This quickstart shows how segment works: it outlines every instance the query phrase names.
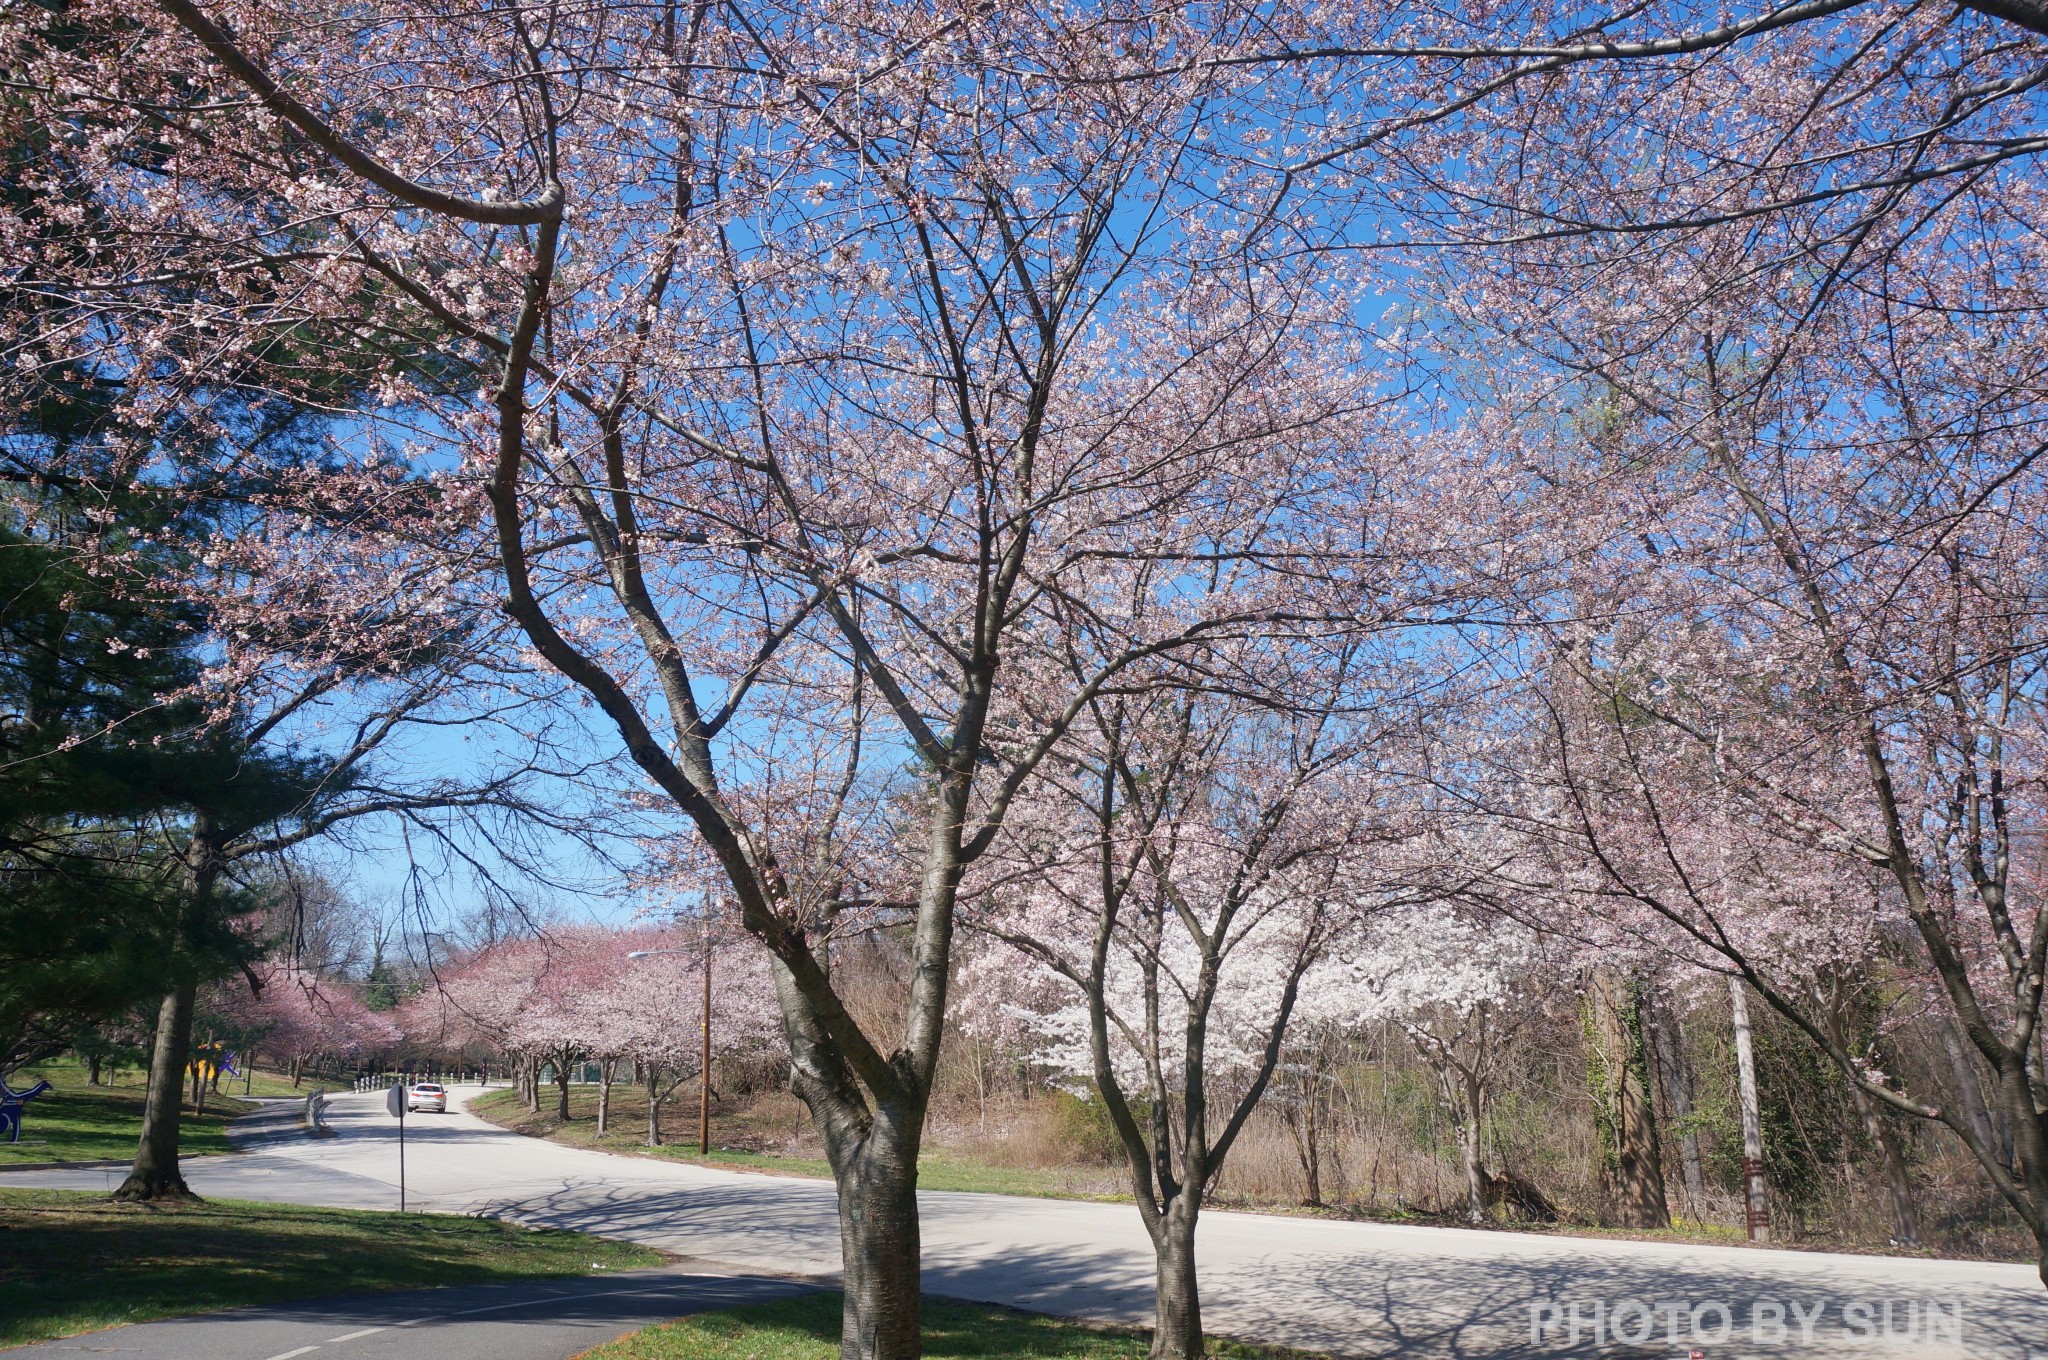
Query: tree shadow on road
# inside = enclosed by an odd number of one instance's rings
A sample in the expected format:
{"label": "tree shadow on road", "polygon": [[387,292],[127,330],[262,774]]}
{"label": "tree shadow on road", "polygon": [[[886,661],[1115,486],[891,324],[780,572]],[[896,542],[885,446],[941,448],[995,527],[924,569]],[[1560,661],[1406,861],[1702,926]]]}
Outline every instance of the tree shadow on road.
{"label": "tree shadow on road", "polygon": [[[1533,1360],[1537,1357],[1601,1356],[1605,1360],[1684,1360],[1692,1348],[1710,1356],[1848,1360],[2022,1360],[2048,1336],[2048,1296],[2038,1288],[1974,1286],[1960,1316],[1962,1344],[1947,1340],[1959,1302],[1935,1283],[1904,1290],[1863,1277],[1839,1258],[1814,1254],[1809,1265],[1775,1254],[1750,1269],[1706,1257],[1620,1256],[1608,1244],[1576,1254],[1491,1254],[1472,1237],[1413,1257],[1381,1244],[1336,1253],[1322,1241],[1202,1275],[1207,1330],[1243,1340],[1394,1360]],[[524,1220],[619,1234],[685,1254],[754,1262],[769,1260],[792,1272],[829,1273],[838,1263],[832,1187],[804,1183],[770,1198],[742,1186],[711,1185],[649,1192],[629,1186],[577,1185],[504,1206]],[[1127,1243],[1077,1242],[1065,1246],[993,1247],[970,1257],[952,1249],[926,1251],[924,1279],[928,1293],[1139,1326],[1152,1321],[1151,1262]],[[1869,1306],[1868,1337],[1843,1309],[1854,1303]],[[1795,1305],[1814,1319],[1810,1344],[1803,1343]],[[973,1208],[948,1204],[927,1217],[939,1221]],[[1580,1338],[1572,1344],[1569,1308],[1579,1304]],[[1785,1313],[1782,1334],[1771,1325],[1771,1303]]]}

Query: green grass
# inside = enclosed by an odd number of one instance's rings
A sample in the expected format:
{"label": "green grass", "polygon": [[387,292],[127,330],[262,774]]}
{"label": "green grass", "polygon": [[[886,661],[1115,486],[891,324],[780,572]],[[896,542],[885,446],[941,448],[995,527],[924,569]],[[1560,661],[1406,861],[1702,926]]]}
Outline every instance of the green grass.
{"label": "green grass", "polygon": [[349,1089],[349,1080],[306,1076],[298,1087],[293,1086],[288,1075],[259,1069],[240,1077],[228,1078],[223,1084],[223,1089],[238,1096],[303,1098],[317,1087],[322,1087],[330,1092]]}
{"label": "green grass", "polygon": [[[83,1161],[133,1158],[140,1133],[145,1090],[145,1074],[132,1071],[118,1073],[107,1087],[86,1086],[84,1067],[72,1062],[51,1062],[20,1070],[11,1080],[17,1089],[24,1089],[40,1078],[51,1081],[53,1089],[27,1104],[22,1122],[22,1140],[18,1143],[0,1142],[0,1166],[57,1161]],[[206,1115],[194,1117],[187,1108],[181,1124],[181,1152],[186,1156],[230,1151],[225,1131],[230,1120],[254,1107],[232,1098],[208,1094]]]}
{"label": "green grass", "polygon": [[[584,1353],[578,1360],[836,1360],[839,1350],[842,1300],[837,1292],[822,1292],[696,1316],[643,1330]],[[1143,1360],[1149,1350],[1145,1333],[1029,1314],[1008,1309],[926,1298],[922,1306],[924,1356],[932,1360]],[[1309,1353],[1253,1346],[1210,1338],[1208,1354],[1240,1360],[1310,1360]]]}
{"label": "green grass", "polygon": [[566,1231],[528,1229],[490,1219],[315,1208],[224,1200],[156,1206],[118,1204],[90,1192],[0,1190],[0,1347],[161,1317],[298,1298],[566,1275],[656,1265],[664,1258],[654,1250]]}

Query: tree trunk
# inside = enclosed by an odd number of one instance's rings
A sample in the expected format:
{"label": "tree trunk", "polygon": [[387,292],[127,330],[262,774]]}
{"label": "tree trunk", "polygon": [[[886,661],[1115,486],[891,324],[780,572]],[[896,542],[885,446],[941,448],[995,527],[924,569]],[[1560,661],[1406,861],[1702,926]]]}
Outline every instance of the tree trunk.
{"label": "tree trunk", "polygon": [[1691,1069],[1685,1049],[1682,1027],[1662,1004],[1652,1004],[1647,1009],[1647,1016],[1670,1109],[1678,1124],[1685,1202],[1685,1216],[1697,1221],[1704,1216],[1705,1198],[1704,1178],[1698,1133],[1694,1121],[1694,1095]]}
{"label": "tree trunk", "polygon": [[1467,1185],[1467,1219],[1474,1224],[1483,1224],[1486,1218],[1485,1207],[1486,1176],[1482,1160],[1482,1116],[1481,1093],[1476,1078],[1468,1073],[1464,1081],[1465,1106],[1461,1136],[1462,1153]]}
{"label": "tree trunk", "polygon": [[570,1120],[569,1073],[568,1064],[558,1059],[554,1064],[555,1072],[555,1081],[558,1097],[558,1118],[565,1123]]}
{"label": "tree trunk", "polygon": [[1205,1351],[1195,1253],[1195,1239],[1199,1210],[1197,1196],[1190,1186],[1172,1199],[1160,1219],[1155,1236],[1155,1323],[1150,1350],[1151,1360],[1199,1360]]}
{"label": "tree trunk", "polygon": [[97,1053],[88,1056],[88,1085],[96,1087],[103,1085],[101,1074],[102,1058]]}
{"label": "tree trunk", "polygon": [[661,1101],[658,1092],[658,1069],[650,1065],[647,1069],[646,1089],[648,1094],[647,1109],[647,1147],[657,1147],[661,1145],[660,1116]]}
{"label": "tree trunk", "polygon": [[2028,1064],[2024,1059],[1998,1071],[1997,1095],[2012,1132],[2014,1161],[2018,1175],[2022,1214],[2036,1239],[2040,1252],[2038,1272],[2048,1286],[2048,1113],[2035,1105],[2035,1086],[2028,1073]]}
{"label": "tree trunk", "polygon": [[2012,1165],[2011,1142],[2001,1121],[1994,1121],[1979,1076],[1974,1054],[1961,1034],[1953,1017],[1948,1017],[1939,1027],[1942,1044],[1956,1081],[1964,1116],[1982,1144],[1995,1150],[1995,1155],[2007,1166]]}
{"label": "tree trunk", "polygon": [[596,1121],[596,1135],[601,1138],[608,1132],[609,1103],[613,1077],[611,1060],[607,1059],[600,1063],[599,1092]]}
{"label": "tree trunk", "polygon": [[850,1156],[834,1158],[840,1208],[843,1266],[842,1360],[917,1360],[921,1353],[921,1244],[916,1192],[916,1160],[922,1120],[892,1121],[887,1110],[879,1112],[868,1134]]}
{"label": "tree trunk", "polygon": [[1852,1099],[1867,1134],[1879,1149],[1887,1192],[1893,1243],[1903,1246],[1919,1245],[1916,1209],[1908,1169],[1896,1134],[1873,1098],[1852,1079],[1849,1084]]}
{"label": "tree trunk", "polygon": [[987,1115],[989,1077],[987,1056],[982,1038],[978,1034],[973,1038],[974,1068],[978,1106],[980,1136],[987,1137]]}
{"label": "tree trunk", "polygon": [[182,1112],[184,1067],[189,1050],[196,998],[196,985],[187,984],[172,991],[161,1004],[150,1064],[140,1142],[130,1173],[113,1197],[126,1201],[192,1198],[179,1168],[179,1135]]}
{"label": "tree trunk", "polygon": [[1307,1207],[1321,1207],[1323,1202],[1321,1189],[1319,1135],[1316,1102],[1312,1093],[1299,1110],[1286,1110],[1283,1116],[1295,1146],[1304,1177],[1305,1194],[1302,1203]]}
{"label": "tree trunk", "polygon": [[1588,993],[1590,1067],[1607,1149],[1604,1171],[1620,1227],[1666,1228],[1670,1226],[1654,1112],[1648,1080],[1640,995],[1636,983],[1616,968],[1595,968]]}

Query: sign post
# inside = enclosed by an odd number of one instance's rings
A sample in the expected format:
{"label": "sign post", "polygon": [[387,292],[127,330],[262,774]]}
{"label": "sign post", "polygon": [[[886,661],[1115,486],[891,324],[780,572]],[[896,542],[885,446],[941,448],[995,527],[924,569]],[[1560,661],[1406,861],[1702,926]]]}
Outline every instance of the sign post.
{"label": "sign post", "polygon": [[405,1117],[408,1091],[403,1081],[398,1081],[388,1091],[386,1104],[388,1112],[399,1120],[399,1171],[400,1213],[406,1210],[405,1172]]}

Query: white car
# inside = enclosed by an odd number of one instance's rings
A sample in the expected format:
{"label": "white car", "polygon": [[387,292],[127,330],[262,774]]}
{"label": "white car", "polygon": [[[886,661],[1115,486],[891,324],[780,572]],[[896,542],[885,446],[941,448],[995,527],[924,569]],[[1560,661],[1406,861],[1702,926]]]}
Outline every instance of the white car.
{"label": "white car", "polygon": [[447,1109],[447,1093],[443,1086],[431,1083],[420,1083],[410,1087],[408,1094],[408,1109],[413,1112],[428,1111],[445,1113]]}

